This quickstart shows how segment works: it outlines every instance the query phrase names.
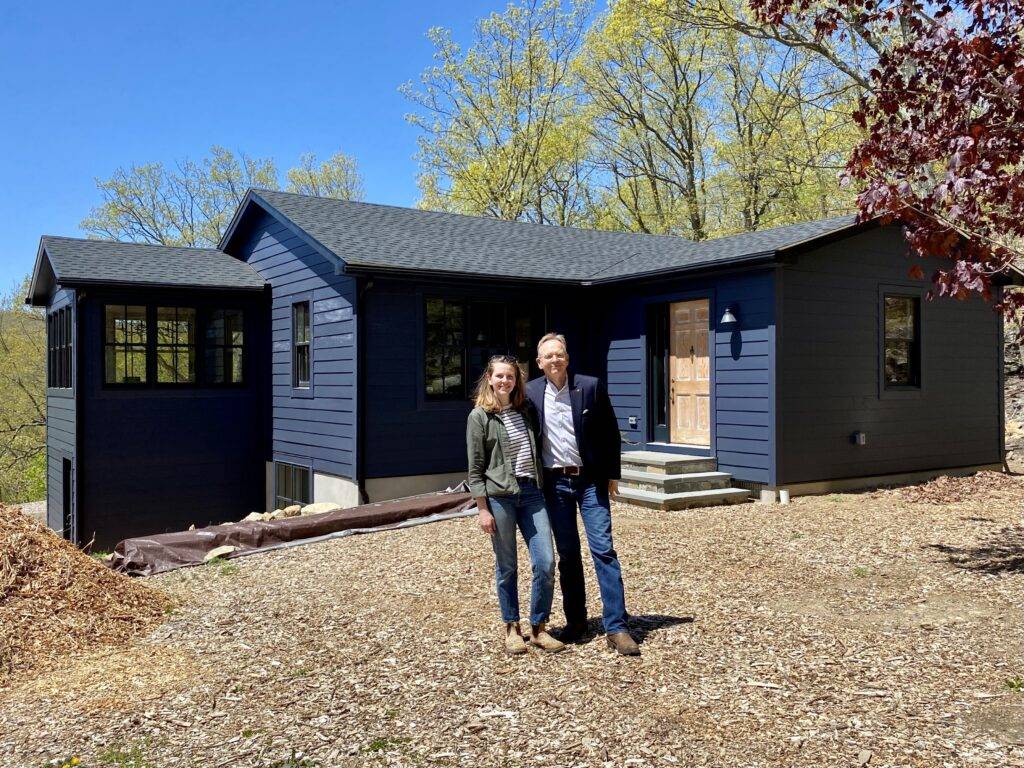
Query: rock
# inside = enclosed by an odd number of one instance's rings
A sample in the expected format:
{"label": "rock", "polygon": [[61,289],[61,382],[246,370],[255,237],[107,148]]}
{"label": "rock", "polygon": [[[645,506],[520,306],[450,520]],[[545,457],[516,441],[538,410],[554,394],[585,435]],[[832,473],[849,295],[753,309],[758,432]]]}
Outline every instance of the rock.
{"label": "rock", "polygon": [[247,522],[264,521],[270,518],[268,513],[252,512],[244,518],[243,517],[242,522]]}
{"label": "rock", "polygon": [[270,513],[266,513],[268,517],[264,519],[273,520],[283,518],[285,515],[283,510],[277,509]]}
{"label": "rock", "polygon": [[216,558],[221,557],[236,551],[237,547],[230,545],[223,545],[210,550],[204,557],[204,563],[212,560]]}
{"label": "rock", "polygon": [[307,505],[301,508],[301,514],[302,516],[317,514],[334,510],[340,508],[337,503],[329,502],[320,502]]}
{"label": "rock", "polygon": [[281,510],[283,517],[292,517],[301,515],[302,506],[295,504],[297,505],[291,505]]}

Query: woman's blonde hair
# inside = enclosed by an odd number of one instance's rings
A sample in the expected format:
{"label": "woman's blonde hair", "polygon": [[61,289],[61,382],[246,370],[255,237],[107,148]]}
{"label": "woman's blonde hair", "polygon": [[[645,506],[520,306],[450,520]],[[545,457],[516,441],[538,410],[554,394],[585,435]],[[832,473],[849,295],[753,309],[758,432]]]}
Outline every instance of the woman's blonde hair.
{"label": "woman's blonde hair", "polygon": [[501,410],[502,406],[489,381],[496,364],[508,364],[515,370],[515,383],[510,395],[510,406],[518,411],[522,408],[525,398],[525,391],[526,377],[523,369],[516,358],[506,355],[495,355],[489,360],[485,370],[478,381],[475,396],[475,405],[490,413],[495,413]]}

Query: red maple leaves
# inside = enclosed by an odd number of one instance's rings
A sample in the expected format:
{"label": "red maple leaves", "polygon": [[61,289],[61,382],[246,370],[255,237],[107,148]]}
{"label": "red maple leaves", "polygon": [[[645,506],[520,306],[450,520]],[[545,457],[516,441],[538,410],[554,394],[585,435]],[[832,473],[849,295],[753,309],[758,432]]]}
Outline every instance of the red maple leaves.
{"label": "red maple leaves", "polygon": [[[845,175],[864,184],[858,199],[861,219],[901,220],[913,255],[939,257],[945,262],[932,276],[935,294],[964,298],[975,292],[991,299],[993,283],[1009,272],[1024,249],[1024,4],[1019,0],[975,0],[937,4],[907,0],[749,0],[761,21],[778,24],[795,19],[812,22],[818,34],[842,39],[852,29],[864,30],[874,41],[885,40],[854,118],[866,135],[848,159]],[[1015,291],[1002,302],[1007,311],[1024,306],[1024,296]]]}

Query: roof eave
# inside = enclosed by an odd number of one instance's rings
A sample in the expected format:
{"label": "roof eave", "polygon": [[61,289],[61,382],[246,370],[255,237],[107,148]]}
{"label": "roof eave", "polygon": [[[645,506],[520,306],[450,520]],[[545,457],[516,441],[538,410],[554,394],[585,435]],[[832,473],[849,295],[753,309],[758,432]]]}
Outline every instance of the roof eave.
{"label": "roof eave", "polygon": [[222,290],[256,292],[263,291],[267,284],[247,286],[216,284],[182,283],[172,283],[156,281],[116,281],[93,278],[81,278],[71,277],[61,280],[59,284],[71,287],[81,286],[85,287],[106,286],[121,288],[135,287],[140,288],[153,288],[173,290],[177,289],[188,290]]}
{"label": "roof eave", "polygon": [[[48,258],[45,253],[45,249],[44,238],[40,238],[39,244],[30,282],[28,295],[26,298],[26,304],[33,306],[46,306],[45,298],[41,303],[37,291],[37,286],[44,257]],[[56,281],[56,273],[54,272],[55,283]]]}
{"label": "roof eave", "polygon": [[688,274],[694,272],[709,271],[740,266],[755,266],[775,262],[778,251],[772,250],[726,259],[722,259],[690,265],[672,267],[635,274],[621,275],[607,278],[582,281],[581,285],[605,285],[652,279],[679,274]]}
{"label": "roof eave", "polygon": [[517,276],[475,272],[466,272],[432,269],[410,268],[369,264],[347,263],[344,267],[344,274],[377,275],[393,277],[424,278],[432,278],[445,277],[476,280],[497,280],[509,282],[536,284],[543,283],[576,286],[581,284],[580,280],[575,279]]}

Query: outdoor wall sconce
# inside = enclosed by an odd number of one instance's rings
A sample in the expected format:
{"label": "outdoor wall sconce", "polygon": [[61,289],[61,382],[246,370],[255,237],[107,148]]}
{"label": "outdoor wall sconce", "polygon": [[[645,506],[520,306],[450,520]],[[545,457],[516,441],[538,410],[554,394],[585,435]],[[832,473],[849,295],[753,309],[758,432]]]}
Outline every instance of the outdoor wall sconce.
{"label": "outdoor wall sconce", "polygon": [[732,306],[727,306],[721,318],[720,323],[722,325],[734,325],[737,323],[737,319],[734,313]]}

